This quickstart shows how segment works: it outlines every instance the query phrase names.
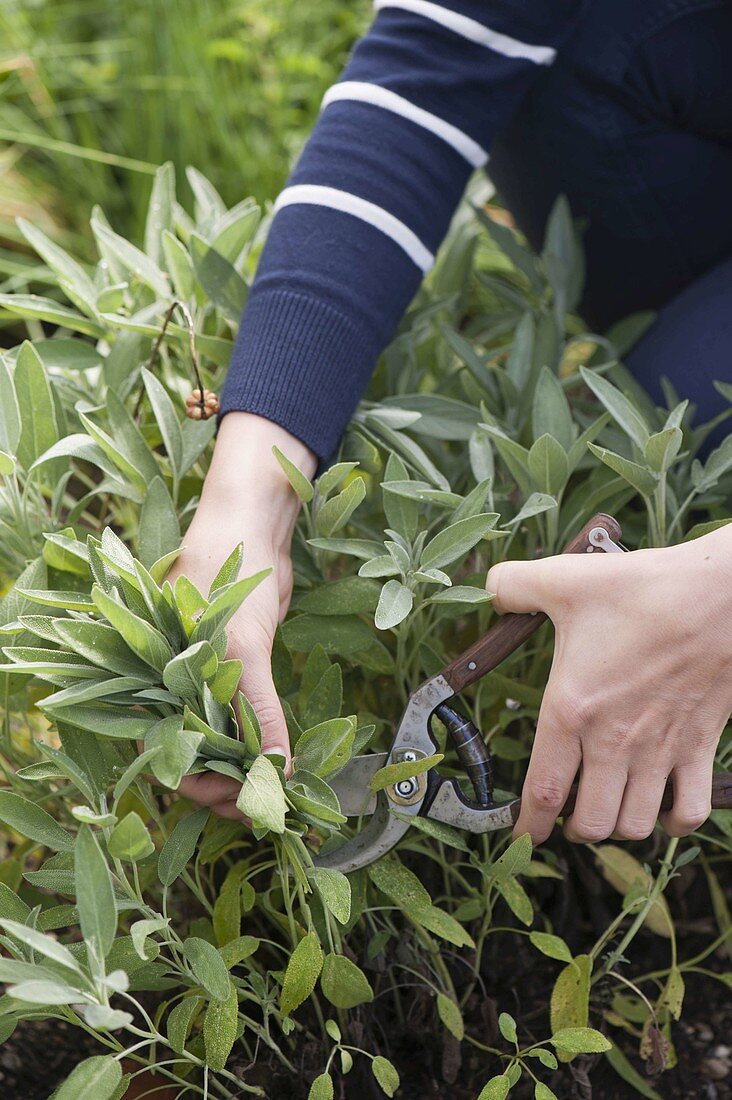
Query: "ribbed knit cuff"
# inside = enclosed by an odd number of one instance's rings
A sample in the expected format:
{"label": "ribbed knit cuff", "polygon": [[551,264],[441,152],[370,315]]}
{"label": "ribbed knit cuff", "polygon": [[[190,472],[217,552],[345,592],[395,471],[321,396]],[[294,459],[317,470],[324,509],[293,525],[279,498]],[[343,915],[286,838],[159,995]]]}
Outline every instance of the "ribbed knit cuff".
{"label": "ribbed knit cuff", "polygon": [[286,289],[254,289],[246,308],[222,394],[220,418],[234,410],[258,414],[277,423],[303,442],[323,461],[333,454],[367,384],[380,350],[380,340],[363,325],[323,301]]}

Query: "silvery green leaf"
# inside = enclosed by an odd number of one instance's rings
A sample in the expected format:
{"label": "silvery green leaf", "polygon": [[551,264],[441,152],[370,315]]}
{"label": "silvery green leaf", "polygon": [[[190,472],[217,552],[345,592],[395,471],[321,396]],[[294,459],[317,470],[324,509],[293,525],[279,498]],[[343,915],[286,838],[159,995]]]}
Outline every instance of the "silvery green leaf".
{"label": "silvery green leaf", "polygon": [[163,886],[168,887],[182,874],[193,855],[200,836],[209,816],[209,808],[201,807],[178,822],[162,848],[158,861],[158,876]]}
{"label": "silvery green leaf", "polygon": [[639,492],[645,496],[650,496],[654,491],[658,483],[658,475],[638,464],[605,448],[599,447],[593,444],[588,444],[591,453],[622,477]]}
{"label": "silvery green leaf", "polygon": [[248,577],[242,578],[215,591],[208,605],[196,622],[190,637],[191,645],[203,640],[213,641],[216,634],[223,629],[242,604],[246,598],[273,570],[267,568]]}
{"label": "silvery green leaf", "polygon": [[358,467],[358,462],[354,461],[338,462],[331,466],[317,479],[315,484],[320,495],[325,499],[341,485],[344,479]]}
{"label": "silvery green leaf", "polygon": [[21,430],[20,411],[12,375],[9,370],[4,357],[0,354],[0,447],[5,451],[11,454],[15,454]]}
{"label": "silvery green leaf", "polygon": [[73,304],[90,316],[94,316],[92,304],[95,297],[95,287],[85,269],[64,250],[37,227],[23,218],[18,218],[16,222],[23,235],[28,242],[58,277],[60,282]]}
{"label": "silvery green leaf", "polygon": [[185,173],[195,199],[195,212],[197,221],[202,224],[208,223],[215,224],[227,213],[226,205],[216,188],[204,174],[194,167],[188,166]]}
{"label": "silvery green leaf", "polygon": [[162,932],[167,928],[170,922],[170,918],[158,917],[156,918],[144,919],[136,921],[130,926],[130,934],[135,950],[141,959],[145,961],[152,957],[147,955],[145,949],[145,945],[147,938],[156,932]]}
{"label": "silvery green leaf", "polygon": [[216,672],[219,663],[215,652],[209,641],[203,640],[192,645],[182,652],[172,657],[163,670],[163,682],[168,690],[184,699],[195,699],[202,694],[203,681],[212,679]]}
{"label": "silvery green leaf", "polygon": [[395,578],[386,582],[382,589],[375,615],[375,624],[377,629],[384,630],[392,629],[404,620],[409,614],[412,609],[414,601],[414,594],[412,590]]}
{"label": "silvery green leaf", "polygon": [[364,539],[341,539],[317,538],[308,540],[308,544],[316,549],[322,550],[334,553],[341,553],[365,560],[372,558],[382,549],[382,544],[378,542]]}
{"label": "silvery green leaf", "polygon": [[439,584],[449,588],[452,584],[452,581],[448,574],[439,569],[433,568],[427,568],[429,569],[411,571],[409,575],[412,579],[426,583]]}
{"label": "silvery green leaf", "polygon": [[173,208],[175,201],[175,167],[170,161],[160,165],[155,174],[147,212],[144,235],[144,251],[159,267],[163,262],[162,233],[171,231],[173,227]]}
{"label": "silvery green leaf", "polygon": [[42,933],[37,930],[17,921],[5,918],[0,920],[0,924],[8,934],[19,940],[33,951],[46,957],[59,965],[80,975],[82,971],[77,961],[67,947],[59,942],[56,938]]}
{"label": "silvery green leaf", "polygon": [[567,455],[561,444],[552,435],[546,434],[535,441],[529,452],[528,461],[529,471],[539,491],[556,497],[563,492],[569,477],[569,467]]}
{"label": "silvery green leaf", "polygon": [[464,441],[469,439],[478,418],[477,410],[473,405],[436,393],[414,393],[386,397],[381,408],[404,409],[419,414],[419,419],[414,422],[413,430],[432,439],[457,440]]}
{"label": "silvery green leaf", "polygon": [[[331,719],[307,730],[301,735],[297,742],[295,755],[297,768],[311,772],[322,778],[340,770],[349,760],[357,726],[355,715]],[[240,809],[245,812],[240,804],[241,798],[238,804]]]}
{"label": "silvery green leaf", "polygon": [[166,389],[155,375],[146,368],[142,368],[141,375],[150,404],[152,408],[174,471],[180,474],[182,469],[183,447],[180,419],[172,400]]}
{"label": "silvery green leaf", "polygon": [[126,644],[115,629],[107,624],[84,619],[55,619],[53,627],[60,640],[72,651],[87,660],[119,676],[141,678],[146,676],[151,680],[152,674],[147,666]]}
{"label": "silvery green leaf", "polygon": [[663,473],[672,465],[679,453],[683,440],[683,433],[679,427],[672,426],[650,436],[644,450],[644,460],[653,471],[659,474]]}
{"label": "silvery green leaf", "polygon": [[170,284],[167,276],[152,259],[135,246],[112,230],[96,213],[92,218],[90,224],[100,250],[104,254],[114,259],[133,276],[151,288],[159,298],[166,300],[170,298]]}
{"label": "silvery green leaf", "polygon": [[585,368],[579,368],[582,379],[632,441],[643,451],[650,435],[649,429],[642,415],[625,395],[602,376]]}
{"label": "silvery green leaf", "polygon": [[500,516],[496,513],[486,513],[461,520],[444,528],[427,543],[421,555],[420,568],[442,568],[467,554],[481,539],[501,537],[504,533],[495,531],[495,525]]}
{"label": "silvery green leaf", "polygon": [[366,562],[360,567],[358,575],[361,577],[372,578],[376,578],[392,576],[399,574],[401,570],[390,554],[382,554]]}
{"label": "silvery green leaf", "polygon": [[57,325],[66,330],[78,332],[100,339],[105,335],[104,327],[99,323],[75,311],[64,306],[52,299],[30,294],[0,294],[0,306],[12,314]]}
{"label": "silvery green leaf", "polygon": [[59,982],[29,980],[10,987],[9,994],[17,1000],[43,1005],[65,1005],[78,1004],[88,1000],[88,995],[69,985]]}
{"label": "silvery green leaf", "polygon": [[430,597],[427,602],[434,604],[466,604],[475,605],[487,602],[493,598],[491,594],[480,588],[469,586],[458,585],[444,589]]}
{"label": "silvery green leaf", "polygon": [[515,517],[506,524],[507,527],[512,527],[535,515],[543,513],[557,507],[557,502],[556,498],[547,494],[537,492],[531,494]]}
{"label": "silvery green leaf", "polygon": [[221,313],[226,320],[234,324],[238,323],[248,296],[248,285],[231,263],[194,231],[188,241],[188,248],[193,264],[195,274],[203,290],[211,302]]}
{"label": "silvery green leaf", "polygon": [[99,827],[114,826],[118,820],[113,813],[97,813],[87,806],[74,806],[70,809],[73,817],[83,824],[92,825]]}
{"label": "silvery green leaf", "polygon": [[348,878],[339,871],[321,867],[315,867],[312,872],[312,878],[324,904],[340,923],[344,925],[348,923],[351,911],[351,887]]}
{"label": "silvery green leaf", "polygon": [[231,984],[227,968],[219,952],[213,945],[198,937],[190,937],[184,941],[182,950],[185,957],[190,964],[193,975],[215,1001],[225,1001],[229,996]]}
{"label": "silvery green leaf", "polygon": [[184,719],[179,715],[163,719],[147,728],[145,735],[146,758],[149,762],[151,771],[159,782],[173,790],[177,789],[183,776],[187,773],[196,758],[200,746],[204,739],[202,732],[183,729]]}
{"label": "silvery green leaf", "polygon": [[311,482],[302,471],[274,445],[272,451],[296,494],[302,503],[308,503],[313,499],[314,489]]}
{"label": "silvery green leaf", "polygon": [[56,1093],[54,1100],[114,1100],[119,1085],[122,1080],[122,1069],[119,1061],[111,1055],[98,1055],[86,1059],[78,1065]]}
{"label": "silvery green leaf", "polygon": [[42,363],[32,344],[26,340],[18,353],[14,377],[15,391],[20,412],[21,430],[15,454],[21,466],[28,470],[38,458],[58,442],[60,435],[55,403],[47,375]]}
{"label": "silvery green leaf", "polygon": [[412,563],[411,555],[409,551],[401,541],[387,540],[384,544],[389,555],[402,573],[406,573],[409,569]]}
{"label": "silvery green leaf", "polygon": [[480,426],[490,437],[503,461],[525,495],[529,495],[534,489],[529,476],[528,450],[511,438],[499,428],[490,424],[481,424]]}
{"label": "silvery green leaf", "polygon": [[379,593],[379,586],[370,580],[357,576],[346,576],[332,582],[320,585],[304,595],[298,605],[302,611],[323,615],[346,614],[369,614],[375,610]]}
{"label": "silvery green leaf", "polygon": [[[335,792],[327,782],[311,772],[298,768],[287,782],[286,796],[289,803],[307,820],[317,824],[339,825],[345,823],[347,819],[341,811],[339,801]],[[355,741],[350,751],[355,751],[356,747]]]}
{"label": "silvery green leaf", "polygon": [[404,429],[413,425],[421,418],[421,413],[412,410],[392,408],[382,405],[367,409],[363,414],[366,422],[374,421],[381,426],[386,426],[396,430]]}
{"label": "silvery green leaf", "polygon": [[135,811],[130,811],[116,825],[107,841],[107,849],[110,855],[115,859],[134,864],[144,859],[155,851],[155,846],[148,830],[141,818]]}
{"label": "silvery green leaf", "polygon": [[366,486],[362,477],[358,476],[335,496],[327,500],[318,510],[315,521],[317,533],[324,537],[331,537],[338,531],[345,527],[354,512],[363,500],[366,494]]}
{"label": "silvery green leaf", "polygon": [[76,888],[76,899],[82,933],[89,948],[102,960],[108,955],[115,937],[117,926],[117,914],[113,887],[109,869],[96,836],[88,826],[82,825],[76,839],[74,867],[74,877]]}
{"label": "silvery green leaf", "polygon": [[480,482],[493,482],[495,474],[495,467],[492,444],[488,433],[479,425],[472,434],[469,443],[469,456],[471,468],[474,477]]}
{"label": "silvery green leaf", "polygon": [[565,451],[569,450],[577,434],[568,402],[563,388],[557,376],[545,366],[540,372],[534,394],[532,415],[533,433],[535,440],[546,434],[551,435],[561,444]]}
{"label": "silvery green leaf", "polygon": [[195,277],[192,260],[185,246],[174,234],[167,230],[163,230],[161,237],[164,265],[170,276],[177,296],[185,302],[193,295],[195,287]]}
{"label": "silvery green leaf", "polygon": [[428,483],[420,481],[403,480],[405,481],[382,481],[382,489],[387,492],[423,503],[429,503],[448,508],[455,508],[462,502],[462,498],[457,494],[440,489],[436,489]]}
{"label": "silvery green leaf", "polygon": [[266,756],[258,756],[254,761],[247,775],[237,800],[237,807],[252,823],[255,827],[274,833],[284,833],[287,805],[280,778],[274,765]]}
{"label": "silvery green leaf", "polygon": [[92,587],[92,599],[95,606],[119,632],[126,643],[139,657],[158,672],[162,672],[173,655],[170,645],[161,632],[130,610],[119,597],[109,595],[96,584]]}
{"label": "silvery green leaf", "polygon": [[718,482],[732,467],[732,435],[729,435],[709,456],[704,467],[697,460],[692,465],[692,482],[699,493],[705,492],[714,487]]}
{"label": "silvery green leaf", "polygon": [[43,845],[55,851],[70,852],[74,850],[74,838],[56,822],[54,818],[39,806],[13,791],[0,790],[0,821],[30,840]]}
{"label": "silvery green leaf", "polygon": [[486,509],[486,502],[491,498],[492,478],[485,478],[478,483],[460,502],[455,509],[450,522],[454,522],[493,510],[491,506]]}
{"label": "silvery green leaf", "polygon": [[260,220],[260,208],[252,198],[245,198],[215,220],[211,244],[234,265],[246,246],[251,243]]}
{"label": "silvery green leaf", "polygon": [[113,1009],[106,1005],[88,1004],[81,1008],[81,1014],[90,1027],[100,1030],[114,1031],[127,1026],[133,1022],[134,1017],[129,1013],[121,1010]]}

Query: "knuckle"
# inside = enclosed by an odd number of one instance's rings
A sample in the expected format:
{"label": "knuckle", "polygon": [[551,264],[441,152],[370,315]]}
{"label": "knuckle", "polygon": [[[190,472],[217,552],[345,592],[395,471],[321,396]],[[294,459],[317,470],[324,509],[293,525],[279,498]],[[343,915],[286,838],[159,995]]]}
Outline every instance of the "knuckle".
{"label": "knuckle", "polygon": [[567,793],[564,787],[558,780],[554,780],[550,777],[544,777],[540,779],[529,780],[525,794],[533,805],[539,808],[558,812],[563,807]]}
{"label": "knuckle", "polygon": [[616,831],[621,838],[632,841],[639,841],[645,839],[651,835],[655,826],[655,819],[652,821],[646,818],[638,817],[640,818],[624,818],[619,821]]}
{"label": "knuckle", "polygon": [[568,689],[564,689],[552,699],[549,711],[549,719],[560,731],[575,730],[586,730],[592,728],[596,718],[596,709],[591,700],[581,693],[574,693]]}
{"label": "knuckle", "polygon": [[612,834],[612,827],[606,823],[602,822],[589,821],[585,819],[581,819],[576,822],[573,818],[570,831],[572,839],[586,843],[596,843],[606,839]]}
{"label": "knuckle", "polygon": [[636,738],[636,731],[635,727],[632,723],[624,722],[616,722],[609,734],[609,740],[612,747],[616,752],[622,753],[628,750],[635,744]]}
{"label": "knuckle", "polygon": [[708,817],[711,811],[711,806],[708,804],[704,806],[694,807],[685,807],[678,812],[674,814],[674,821],[677,826],[685,832],[692,832],[704,824]]}

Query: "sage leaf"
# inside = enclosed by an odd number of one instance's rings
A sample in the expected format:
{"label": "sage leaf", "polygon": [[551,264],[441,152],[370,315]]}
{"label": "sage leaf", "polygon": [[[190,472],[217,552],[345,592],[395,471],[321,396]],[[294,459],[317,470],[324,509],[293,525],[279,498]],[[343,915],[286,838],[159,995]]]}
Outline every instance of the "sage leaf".
{"label": "sage leaf", "polygon": [[329,952],[324,958],[320,979],[321,987],[324,995],[336,1008],[348,1009],[373,1000],[373,990],[366,976],[358,966],[345,956]]}
{"label": "sage leaf", "polygon": [[54,1100],[112,1100],[122,1079],[121,1063],[111,1055],[100,1055],[88,1058],[77,1066],[55,1094]]}
{"label": "sage leaf", "polygon": [[190,963],[192,974],[213,1000],[224,1002],[230,997],[231,983],[226,965],[217,949],[207,941],[199,937],[189,937],[184,941],[182,949],[186,960]]}
{"label": "sage leaf", "polygon": [[70,852],[74,850],[74,838],[64,829],[43,809],[22,796],[10,791],[0,791],[0,822],[15,830],[28,839],[57,851]]}
{"label": "sage leaf", "polygon": [[220,1071],[224,1069],[237,1035],[238,1015],[238,999],[236,987],[231,985],[227,998],[223,1001],[215,999],[208,1005],[204,1018],[203,1033],[206,1063],[213,1071]]}
{"label": "sage leaf", "polygon": [[383,630],[392,629],[406,619],[412,609],[414,601],[414,593],[405,585],[398,580],[394,579],[386,582],[382,589],[375,615],[375,624],[377,628]]}
{"label": "sage leaf", "polygon": [[443,568],[467,554],[481,539],[488,538],[502,537],[503,533],[494,530],[499,515],[495,513],[484,513],[461,520],[444,528],[428,542],[423,551],[420,560],[420,568]]}
{"label": "sage leaf", "polygon": [[183,872],[194,854],[199,838],[209,816],[208,807],[201,807],[178,822],[163,846],[158,861],[158,876],[163,886],[170,887]]}
{"label": "sage leaf", "polygon": [[141,818],[136,812],[132,811],[126,815],[114,828],[107,843],[108,852],[113,857],[129,863],[136,863],[144,859],[155,851],[155,846],[149,832]]}
{"label": "sage leaf", "polygon": [[76,899],[82,933],[88,946],[96,951],[102,959],[108,955],[114,941],[117,927],[117,914],[112,882],[109,869],[96,836],[89,826],[81,825],[76,841],[74,865],[74,878],[76,889]]}
{"label": "sage leaf", "polygon": [[376,1056],[371,1063],[372,1072],[374,1077],[384,1093],[389,1097],[394,1097],[396,1092],[400,1086],[400,1080],[399,1075],[395,1067],[389,1060],[382,1056]]}
{"label": "sage leaf", "polygon": [[283,1015],[288,1016],[311,995],[322,970],[323,962],[323,953],[316,935],[311,932],[305,935],[296,946],[290,958],[284,976],[280,998],[280,1008]]}
{"label": "sage leaf", "polygon": [[346,925],[350,919],[351,909],[351,886],[347,877],[337,870],[316,866],[312,872],[312,877],[319,894],[323,903],[342,925]]}
{"label": "sage leaf", "polygon": [[249,771],[241,791],[237,799],[237,807],[256,827],[279,834],[284,833],[287,805],[284,793],[277,770],[265,754],[256,758]]}

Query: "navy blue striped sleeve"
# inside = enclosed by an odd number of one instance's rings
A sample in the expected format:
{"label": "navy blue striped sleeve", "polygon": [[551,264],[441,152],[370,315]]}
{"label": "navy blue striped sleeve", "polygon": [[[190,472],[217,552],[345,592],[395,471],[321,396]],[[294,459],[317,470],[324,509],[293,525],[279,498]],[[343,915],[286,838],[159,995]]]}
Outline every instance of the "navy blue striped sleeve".
{"label": "navy blue striped sleeve", "polygon": [[487,162],[491,140],[509,118],[539,72],[552,61],[581,4],[579,0],[375,0],[376,17],[369,32],[358,44],[340,81],[326,94],[318,122],[275,206],[275,214],[241,324],[222,398],[222,415],[235,409],[257,413],[280,424],[300,439],[322,460],[331,455],[368,381],[376,361],[431,264],[472,171]]}

